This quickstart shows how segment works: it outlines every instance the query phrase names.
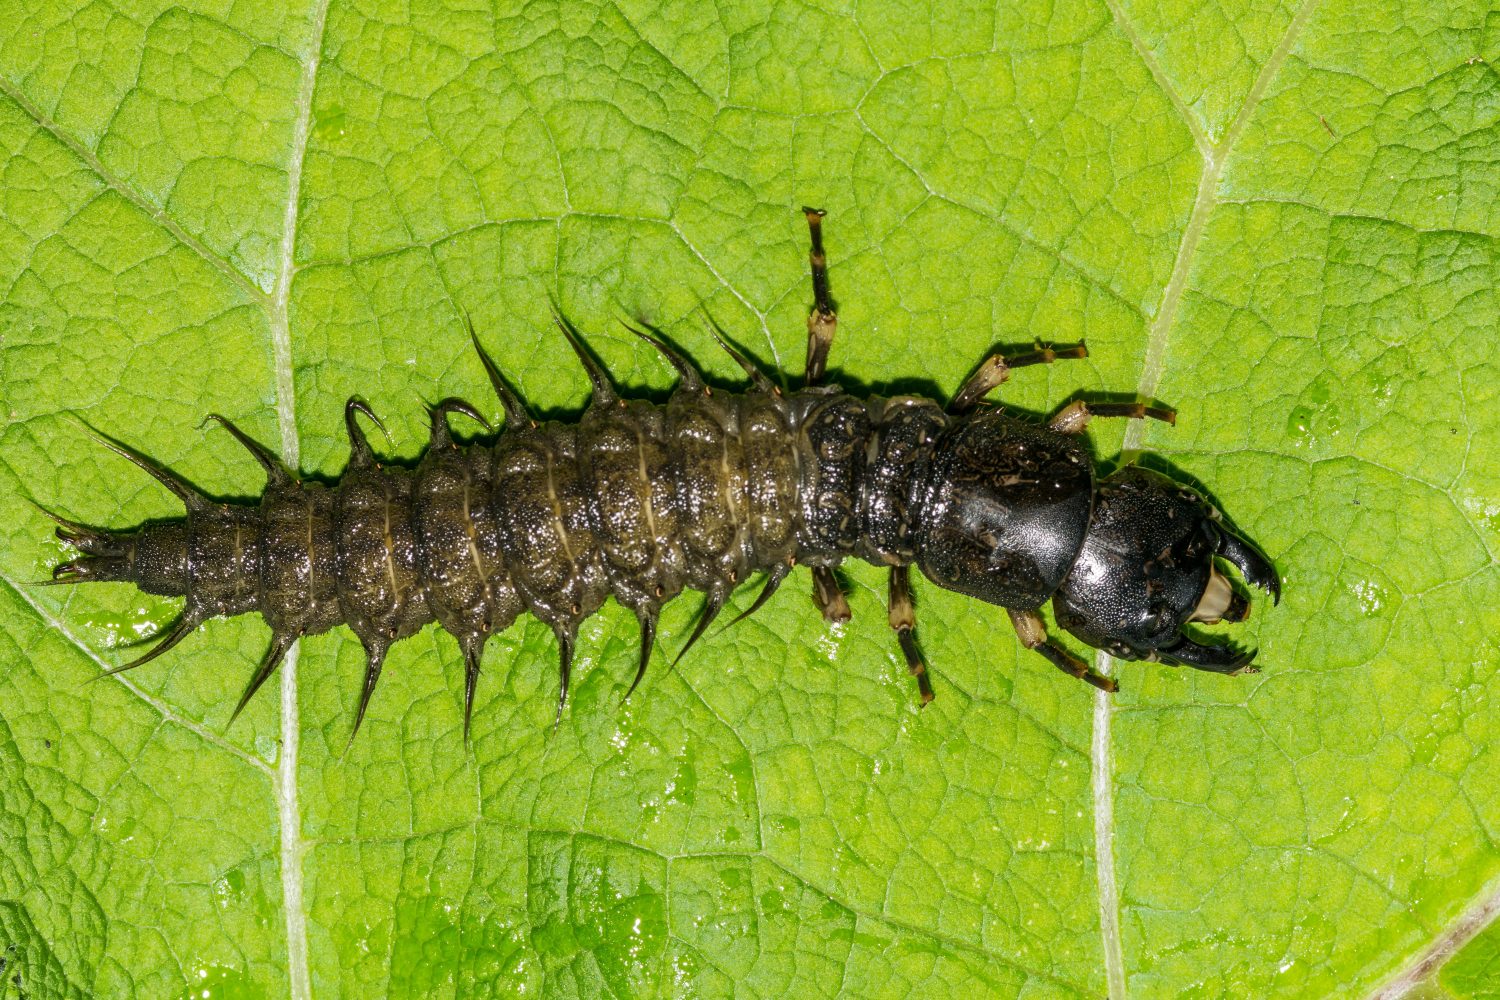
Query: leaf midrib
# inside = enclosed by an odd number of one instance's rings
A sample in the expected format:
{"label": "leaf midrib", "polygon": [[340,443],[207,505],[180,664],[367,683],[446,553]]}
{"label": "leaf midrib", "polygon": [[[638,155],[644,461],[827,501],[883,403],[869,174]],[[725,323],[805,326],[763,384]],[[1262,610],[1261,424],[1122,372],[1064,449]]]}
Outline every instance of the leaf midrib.
{"label": "leaf midrib", "polygon": [[[300,454],[295,412],[295,390],[290,330],[290,292],[296,272],[295,245],[300,205],[302,171],[311,129],[312,111],[330,0],[316,0],[302,72],[287,173],[288,180],[277,278],[267,310],[271,335],[277,418],[283,459],[289,469],[298,469]],[[298,785],[300,722],[297,685],[300,642],[294,641],[281,663],[280,696],[281,749],[275,786],[280,844],[280,865],[291,1000],[308,1000],[311,994],[306,915],[303,893],[303,864],[306,848],[302,840]]]}
{"label": "leaf midrib", "polygon": [[[1277,76],[1318,1],[1305,0],[1293,16],[1276,47],[1261,68],[1221,144],[1213,144],[1199,120],[1133,26],[1118,0],[1105,0],[1115,22],[1191,134],[1203,164],[1194,200],[1160,304],[1148,331],[1137,394],[1140,399],[1154,398],[1164,369],[1167,344],[1209,218],[1218,204],[1219,184],[1223,169],[1273,79]],[[1108,1000],[1126,1000],[1128,984],[1120,927],[1120,903],[1114,853],[1114,780],[1112,726],[1114,696],[1096,690],[1091,745],[1091,785],[1094,799],[1095,865]],[[1128,460],[1139,453],[1146,430],[1144,421],[1129,421],[1124,433],[1121,456]],[[1108,677],[1114,673],[1114,659],[1102,650],[1097,655],[1097,669]]]}
{"label": "leaf midrib", "polygon": [[[1262,67],[1222,143],[1213,145],[1199,122],[1115,0],[1105,0],[1116,22],[1193,136],[1205,166],[1161,306],[1149,331],[1138,390],[1140,398],[1154,397],[1163,373],[1167,343],[1208,218],[1219,203],[1219,180],[1235,146],[1317,6],[1319,0],[1305,0],[1293,16],[1275,49]],[[1127,995],[1123,954],[1119,932],[1119,903],[1113,853],[1113,777],[1111,724],[1115,701],[1103,692],[1096,692],[1092,760],[1096,824],[1095,858],[1109,1000],[1124,1000]],[[1447,927],[1371,993],[1368,1000],[1397,1000],[1433,977],[1459,950],[1500,917],[1500,882],[1499,878],[1482,889]],[[1132,421],[1126,428],[1121,453],[1128,458],[1139,453],[1146,430],[1142,421]],[[1112,672],[1113,660],[1101,651],[1097,666],[1103,674]]]}

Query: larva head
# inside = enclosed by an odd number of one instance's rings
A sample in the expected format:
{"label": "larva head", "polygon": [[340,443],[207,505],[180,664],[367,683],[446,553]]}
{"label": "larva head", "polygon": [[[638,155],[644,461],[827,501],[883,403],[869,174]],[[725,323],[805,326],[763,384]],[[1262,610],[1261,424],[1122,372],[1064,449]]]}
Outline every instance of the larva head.
{"label": "larva head", "polygon": [[1092,463],[1079,441],[990,410],[955,424],[933,452],[931,485],[917,523],[917,562],[925,575],[939,586],[1009,608],[1029,610],[1039,607],[1054,592],[1071,567],[1088,528],[1094,487]]}
{"label": "larva head", "polygon": [[1223,673],[1246,671],[1254,654],[1228,645],[1202,645],[1182,632],[1187,622],[1243,621],[1249,615],[1249,605],[1215,566],[1216,555],[1237,566],[1245,580],[1279,600],[1279,580],[1271,563],[1260,551],[1224,526],[1216,509],[1194,491],[1156,473],[1132,465],[1099,483],[1092,520],[1076,561],[1052,600],[1058,624],[1086,643],[1123,659],[1157,659]]}

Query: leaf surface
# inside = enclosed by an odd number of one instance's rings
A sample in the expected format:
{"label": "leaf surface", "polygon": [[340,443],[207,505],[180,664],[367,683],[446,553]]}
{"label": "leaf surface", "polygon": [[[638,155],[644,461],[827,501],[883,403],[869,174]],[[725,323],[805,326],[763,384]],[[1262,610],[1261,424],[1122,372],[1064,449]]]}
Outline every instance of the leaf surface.
{"label": "leaf surface", "polygon": [[[1493,930],[1443,964],[1494,911],[1499,873],[1500,377],[1495,351],[1500,128],[1496,20],[1484,5],[1192,4],[1178,0],[742,6],[661,2],[373,6],[326,0],[309,5],[0,5],[0,556],[0,939],[7,982],[30,996],[707,996],[1356,997],[1442,969],[1424,988],[1470,998],[1495,993]],[[554,733],[556,640],[529,618],[487,647],[470,751],[461,743],[462,667],[452,638],[431,628],[394,650],[358,741],[347,743],[364,655],[346,629],[308,640],[232,728],[228,716],[268,637],[258,618],[217,621],[142,670],[88,683],[174,617],[175,604],[118,587],[37,588],[64,552],[27,498],[89,523],[127,525],[179,514],[156,485],[88,440],[80,421],[119,437],[220,497],[258,496],[258,468],[204,413],[223,413],[309,474],[336,478],[346,458],[342,402],[359,393],[385,420],[398,459],[425,447],[425,402],[456,394],[499,414],[463,327],[466,313],[520,391],[545,415],[576,419],[588,385],[546,315],[553,294],[622,383],[660,399],[672,373],[613,321],[621,313],[656,321],[722,385],[740,381],[697,317],[701,303],[765,364],[799,375],[809,297],[802,203],[823,206],[841,324],[832,368],[851,390],[947,395],[994,345],[1088,338],[1090,359],[1018,372],[1003,398],[1036,415],[1081,392],[1152,396],[1179,408],[1177,427],[1094,425],[1100,459],[1142,453],[1207,490],[1279,563],[1286,597],[1235,633],[1260,647],[1260,676],[1225,678],[1143,664],[1110,664],[1125,690],[1106,700],[1020,650],[1002,614],[919,583],[919,630],[939,696],[922,711],[884,619],[884,579],[870,566],[847,567],[853,623],[826,630],[797,577],[756,618],[705,640],[673,670],[661,656],[632,700],[635,619],[614,605],[585,625],[569,708]],[[699,605],[690,597],[669,607],[661,631],[674,654]]]}

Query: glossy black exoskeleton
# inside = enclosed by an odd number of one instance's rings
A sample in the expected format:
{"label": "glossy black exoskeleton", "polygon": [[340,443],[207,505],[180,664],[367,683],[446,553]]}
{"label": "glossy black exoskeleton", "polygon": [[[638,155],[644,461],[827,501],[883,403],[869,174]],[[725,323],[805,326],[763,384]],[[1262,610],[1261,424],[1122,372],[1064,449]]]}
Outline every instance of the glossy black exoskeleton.
{"label": "glossy black exoskeleton", "polygon": [[1130,465],[1097,482],[1092,461],[1075,436],[1091,416],[1117,415],[1171,420],[1172,413],[1136,404],[1079,404],[1067,406],[1044,427],[990,409],[956,421],[935,444],[927,492],[917,520],[918,566],[937,585],[1007,608],[1022,641],[1062,669],[1109,691],[1116,684],[1048,640],[1038,609],[1050,599],[1059,625],[1086,643],[1125,660],[1159,660],[1222,673],[1252,672],[1253,652],[1199,642],[1182,631],[1188,622],[1244,621],[1250,603],[1215,566],[1216,556],[1238,567],[1245,580],[1279,600],[1279,579],[1266,556],[1223,524],[1219,512],[1195,491],[1147,469]]}
{"label": "glossy black exoskeleton", "polygon": [[1218,511],[1195,491],[1147,469],[1130,466],[1098,484],[1090,527],[1071,570],[1052,599],[1057,622],[1082,641],[1122,659],[1159,659],[1217,672],[1234,673],[1248,667],[1254,654],[1226,645],[1204,645],[1181,632],[1187,622],[1243,621],[1249,614],[1249,603],[1214,565],[1216,556],[1233,564],[1248,582],[1279,599],[1280,584],[1272,565],[1258,549],[1223,525]]}

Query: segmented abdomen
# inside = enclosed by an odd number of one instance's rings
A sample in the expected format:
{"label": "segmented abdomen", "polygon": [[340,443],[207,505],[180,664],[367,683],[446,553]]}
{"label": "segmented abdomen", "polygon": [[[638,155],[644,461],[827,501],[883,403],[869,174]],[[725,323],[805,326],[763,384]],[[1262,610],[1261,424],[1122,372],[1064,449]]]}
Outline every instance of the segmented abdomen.
{"label": "segmented abdomen", "polygon": [[132,580],[150,592],[187,596],[182,619],[155,656],[208,617],[260,610],[274,633],[271,652],[246,691],[246,700],[270,674],[293,639],[347,623],[366,648],[369,663],[355,726],[364,712],[390,645],[436,620],[457,638],[465,653],[470,702],[483,643],[527,609],[556,632],[562,652],[563,698],[578,624],[612,595],[643,622],[639,678],[650,655],[658,610],[686,587],[708,595],[691,646],[739,582],[755,571],[770,570],[762,601],[799,560],[823,574],[824,613],[843,602],[826,570],[851,555],[898,567],[913,560],[912,529],[921,515],[928,457],[947,421],[937,403],[918,399],[857,399],[834,389],[715,394],[694,379],[661,405],[600,394],[577,423],[533,424],[518,407],[508,407],[511,423],[492,445],[457,447],[448,435],[446,412],[474,412],[453,400],[435,410],[432,445],[414,470],[378,464],[355,420],[365,405],[352,399],[346,412],[353,449],[349,465],[335,486],[297,482],[265,449],[227,425],[268,469],[268,487],[257,507],[210,503],[160,469],[154,472],[189,504],[188,520],[117,537],[81,530],[69,536],[92,557],[63,567],[64,576]]}
{"label": "segmented abdomen", "polygon": [[[686,588],[724,595],[749,574],[791,561],[830,566],[851,554],[886,563],[910,561],[900,526],[911,522],[914,466],[943,424],[937,404],[913,400],[862,400],[837,392],[714,394],[679,391],[665,405],[621,400],[590,408],[578,423],[509,427],[494,445],[432,448],[414,471],[373,466],[351,468],[333,489],[307,484],[269,488],[260,505],[259,566],[240,560],[241,572],[258,572],[259,607],[275,631],[318,633],[345,622],[368,644],[404,637],[434,619],[458,637],[503,631],[523,608],[557,629],[595,613],[611,593],[624,606],[646,615]],[[228,519],[195,524],[197,535],[229,529]]]}

